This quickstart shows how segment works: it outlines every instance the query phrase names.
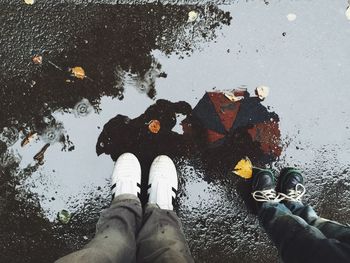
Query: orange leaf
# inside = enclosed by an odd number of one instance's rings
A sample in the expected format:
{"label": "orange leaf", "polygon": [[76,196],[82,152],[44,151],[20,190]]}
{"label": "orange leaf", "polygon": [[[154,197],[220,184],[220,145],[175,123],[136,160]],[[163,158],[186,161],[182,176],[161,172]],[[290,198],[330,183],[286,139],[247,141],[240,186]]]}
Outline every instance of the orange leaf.
{"label": "orange leaf", "polygon": [[37,55],[32,58],[33,63],[38,65],[42,64],[42,59],[43,59],[41,55]]}
{"label": "orange leaf", "polygon": [[151,132],[156,134],[157,133],[159,132],[160,128],[160,122],[157,120],[151,120],[149,123],[148,127]]}
{"label": "orange leaf", "polygon": [[86,77],[84,69],[81,67],[75,67],[71,69],[71,71],[74,77],[75,77],[79,79],[84,79]]}

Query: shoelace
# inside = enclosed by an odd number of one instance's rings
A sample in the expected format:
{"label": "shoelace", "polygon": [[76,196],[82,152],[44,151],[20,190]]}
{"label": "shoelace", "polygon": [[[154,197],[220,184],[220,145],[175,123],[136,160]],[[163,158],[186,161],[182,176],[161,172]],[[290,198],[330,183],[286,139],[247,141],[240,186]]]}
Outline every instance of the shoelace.
{"label": "shoelace", "polygon": [[255,200],[259,202],[266,202],[268,201],[279,202],[286,198],[285,197],[281,197],[280,194],[277,195],[275,190],[273,189],[270,189],[266,190],[262,190],[253,192],[252,195]]}
{"label": "shoelace", "polygon": [[299,183],[295,187],[295,189],[290,189],[288,192],[288,194],[280,193],[278,194],[285,198],[286,200],[300,202],[303,195],[304,195],[306,191],[305,186]]}

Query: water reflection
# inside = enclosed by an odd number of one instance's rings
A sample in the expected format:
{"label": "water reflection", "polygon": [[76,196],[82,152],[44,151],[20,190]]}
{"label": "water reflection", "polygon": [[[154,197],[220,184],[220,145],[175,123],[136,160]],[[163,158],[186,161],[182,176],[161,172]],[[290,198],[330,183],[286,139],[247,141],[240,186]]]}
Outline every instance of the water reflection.
{"label": "water reflection", "polygon": [[38,169],[38,165],[28,166],[21,170],[19,168],[20,156],[0,142],[0,222],[1,220],[0,229],[1,235],[0,244],[2,253],[1,258],[2,262],[25,262],[23,261],[31,262],[33,258],[37,262],[54,261],[42,258],[32,251],[49,251],[57,258],[60,254],[58,247],[67,248],[66,244],[56,236],[59,233],[54,234],[52,230],[54,226],[49,221],[41,216],[42,212],[39,202],[38,196],[29,192],[23,190],[21,186],[22,180],[30,176]]}
{"label": "water reflection", "polygon": [[[210,41],[216,37],[215,31],[224,25],[228,25],[231,19],[230,15],[215,6],[180,6],[155,4],[139,5],[98,5],[90,4],[77,6],[57,4],[52,6],[34,6],[29,9],[22,6],[16,8],[9,6],[7,11],[1,18],[5,31],[15,27],[28,29],[21,32],[21,36],[5,35],[2,41],[11,43],[5,53],[2,54],[3,62],[0,68],[2,72],[0,91],[6,95],[2,101],[5,110],[0,112],[0,127],[7,126],[10,118],[17,120],[20,126],[26,123],[30,124],[32,120],[46,115],[59,109],[72,109],[82,98],[86,98],[94,108],[98,108],[100,97],[106,95],[123,99],[125,84],[125,77],[132,79],[139,90],[152,98],[156,95],[155,86],[156,78],[167,76],[151,54],[153,50],[159,50],[168,55],[175,53],[181,56],[190,55],[193,50],[200,47],[201,42]],[[90,79],[71,76],[70,68],[81,67]],[[192,23],[187,22],[189,12],[194,9],[201,14],[200,19]],[[42,55],[42,62],[38,64],[31,61],[30,53]]]}
{"label": "water reflection", "polygon": [[[86,195],[86,204],[68,226],[61,226],[43,219],[39,198],[52,199],[46,196],[38,196],[20,187],[25,179],[42,172],[40,165],[44,163],[44,156],[55,149],[54,144],[62,144],[63,150],[74,151],[74,146],[63,124],[52,115],[58,112],[72,113],[77,117],[85,117],[93,111],[99,112],[100,99],[103,95],[123,100],[126,85],[131,85],[150,98],[156,98],[156,79],[167,76],[151,53],[156,49],[167,55],[175,54],[181,58],[188,56],[203,43],[215,39],[217,30],[230,23],[230,15],[215,6],[184,5],[180,6],[155,4],[138,5],[116,5],[90,4],[76,5],[56,2],[35,5],[30,7],[17,3],[7,5],[0,19],[4,33],[0,41],[6,48],[0,50],[2,61],[0,68],[2,73],[0,89],[1,99],[0,124],[1,137],[0,146],[0,212],[1,222],[0,231],[3,237],[0,241],[3,248],[2,260],[8,262],[18,258],[27,262],[51,262],[69,251],[74,250],[87,241],[81,237],[93,235],[93,226],[101,208],[108,200],[95,195]],[[20,168],[20,157],[10,149],[20,138],[22,140],[20,154],[27,154],[33,141],[39,144],[40,150],[33,156],[38,162]],[[188,23],[188,12],[195,9],[200,15],[196,21]],[[71,69],[81,67],[78,73],[73,74]],[[35,253],[44,250],[51,253]],[[79,237],[80,241],[76,239],[72,241],[73,236]],[[80,225],[83,220],[87,225]],[[14,242],[8,243],[9,238]]]}
{"label": "water reflection", "polygon": [[[157,49],[168,55],[175,53],[182,57],[190,54],[195,49],[200,47],[199,43],[212,40],[216,37],[215,31],[224,25],[228,25],[231,19],[230,15],[215,6],[182,6],[151,4],[139,6],[127,5],[86,5],[76,6],[59,4],[52,6],[40,6],[28,9],[22,6],[15,8],[9,5],[8,10],[2,17],[4,30],[22,26],[28,29],[21,32],[21,37],[5,35],[2,41],[12,43],[2,56],[3,63],[0,92],[7,95],[2,97],[2,109],[0,113],[0,128],[5,127],[0,137],[9,147],[19,139],[18,130],[22,131],[25,138],[36,132],[44,144],[62,143],[64,150],[73,150],[74,146],[66,132],[63,124],[56,121],[52,114],[58,111],[73,112],[76,117],[86,116],[93,111],[98,112],[101,97],[106,95],[123,100],[125,85],[131,85],[150,98],[155,98],[156,94],[155,86],[157,78],[166,77],[166,73],[162,71],[161,66],[152,55],[153,50]],[[200,19],[191,23],[187,23],[188,13],[194,9],[201,14]],[[90,78],[80,77],[72,73],[72,68],[77,68]],[[21,19],[17,17],[18,11],[22,14]],[[39,53],[40,63],[32,57],[37,58]],[[29,59],[23,60],[25,53]],[[32,56],[27,55],[32,52]]]}
{"label": "water reflection", "polygon": [[[223,87],[245,83],[251,86],[267,81],[274,88],[268,103],[274,105],[283,115],[283,131],[290,136],[292,142],[279,165],[299,165],[310,170],[309,181],[314,182],[309,184],[312,195],[310,199],[314,205],[324,202],[332,216],[343,217],[344,223],[349,214],[349,200],[334,194],[334,187],[320,199],[318,189],[329,186],[326,182],[339,186],[334,180],[348,184],[349,180],[344,177],[335,179],[345,169],[349,170],[348,163],[349,158],[348,131],[343,128],[348,122],[346,103],[346,87],[349,66],[346,57],[336,54],[347,54],[348,41],[346,37],[349,27],[344,22],[344,14],[337,11],[343,8],[345,4],[310,1],[294,1],[293,7],[288,4],[270,4],[267,9],[260,1],[242,1],[229,7],[235,15],[235,25],[224,31],[218,30],[222,26],[220,15],[211,14],[218,23],[212,22],[202,11],[194,23],[187,23],[189,10],[206,9],[195,6],[169,8],[155,7],[158,13],[164,13],[165,26],[147,6],[144,11],[134,11],[135,7],[103,7],[104,11],[92,12],[103,9],[91,3],[85,12],[83,6],[38,1],[38,5],[24,9],[20,1],[16,1],[16,7],[6,8],[0,18],[4,30],[0,42],[4,48],[0,50],[2,78],[0,89],[1,98],[0,127],[15,127],[20,131],[25,122],[30,130],[32,123],[39,122],[54,111],[62,109],[69,113],[82,98],[87,98],[96,110],[99,106],[100,93],[122,99],[131,94],[123,89],[132,88],[122,82],[126,72],[143,77],[155,59],[148,50],[160,49],[160,44],[164,44],[159,60],[170,79],[162,82],[162,88],[172,87],[162,92],[156,81],[156,88],[162,99],[171,97],[174,102],[185,98],[194,106],[194,97],[200,97],[205,90],[214,86]],[[53,262],[62,252],[67,253],[87,243],[83,238],[92,236],[101,206],[93,201],[102,193],[98,190],[92,195],[77,195],[74,188],[69,204],[85,196],[89,199],[84,209],[76,208],[78,214],[67,228],[52,224],[41,217],[40,204],[18,190],[18,176],[32,176],[38,184],[48,178],[57,183],[67,173],[65,181],[78,187],[87,182],[88,168],[74,165],[80,157],[89,160],[85,146],[96,140],[97,134],[88,134],[94,127],[98,115],[90,114],[88,118],[75,119],[72,113],[73,125],[65,123],[66,129],[73,133],[81,122],[92,124],[84,126],[86,133],[81,137],[80,155],[61,153],[66,159],[56,160],[50,155],[56,147],[48,148],[48,155],[57,166],[48,163],[43,167],[30,167],[20,174],[18,170],[1,171],[0,181],[1,233],[2,262],[10,262],[18,258],[26,262]],[[208,196],[202,182],[192,196],[184,196],[182,220],[195,257],[200,262],[221,262],[222,258],[234,262],[258,262],[262,260],[275,262],[277,258],[272,247],[266,247],[266,237],[257,230],[257,222],[247,215],[245,206],[241,206],[234,188],[219,186]],[[147,97],[132,93],[138,106],[134,108],[131,100],[126,103],[113,101],[111,107],[103,107],[106,113],[102,121],[108,120],[118,112],[133,118],[147,108],[151,102]],[[79,59],[80,54],[93,54],[94,47],[98,56],[98,40],[89,42],[94,30],[101,31],[107,45],[101,45],[101,53],[106,52],[106,46],[112,43],[118,45],[100,59],[93,56]],[[211,35],[224,33],[225,37],[187,61],[187,54],[191,55],[192,49],[203,48],[202,42],[210,40]],[[67,68],[82,66],[89,78],[93,70],[99,77],[91,76],[93,83],[70,76]],[[179,19],[174,18],[172,13],[186,16],[186,25],[176,25],[180,30],[166,36],[160,30],[166,30]],[[111,162],[106,161],[102,167],[98,162],[104,159],[100,156],[94,172],[94,182],[103,176],[96,169],[103,171],[109,176],[105,169]],[[297,23],[289,23],[283,16],[292,11],[298,14]],[[43,53],[43,65],[36,65],[31,62],[32,55]],[[103,28],[104,24],[109,27],[114,42],[109,40]],[[317,154],[320,144],[325,144],[328,154]],[[58,65],[62,71],[48,64],[48,59]],[[103,64],[105,59],[106,66],[100,65],[98,70],[94,70],[94,63]],[[168,51],[172,54],[170,60],[162,56]],[[45,193],[42,200],[51,200],[52,196]],[[68,167],[76,167],[77,174],[72,174]],[[337,91],[329,94],[329,87],[337,87]],[[325,33],[332,36],[325,40],[321,38]],[[193,175],[204,174],[196,168]],[[206,27],[199,27],[205,21],[210,21]],[[288,39],[281,36],[281,32],[287,32]],[[62,167],[53,174],[50,170]],[[330,156],[341,162],[330,161]],[[89,68],[80,61],[87,61]],[[344,192],[344,197],[350,196],[348,192]],[[176,58],[185,58],[184,63]],[[319,12],[314,12],[316,4]],[[184,9],[180,13],[174,9]],[[100,86],[94,83],[107,83]],[[152,44],[155,35],[157,41]],[[67,164],[67,159],[74,160]],[[327,170],[322,170],[327,165]]]}
{"label": "water reflection", "polygon": [[[96,151],[98,155],[103,153],[110,155],[114,162],[123,152],[132,152],[138,157],[141,163],[143,173],[142,182],[142,187],[146,188],[148,184],[148,171],[151,163],[156,156],[163,154],[167,155],[174,159],[200,159],[206,170],[205,177],[207,181],[216,181],[220,184],[228,180],[229,174],[238,161],[247,155],[255,165],[262,166],[274,161],[281,155],[280,134],[278,123],[279,119],[276,113],[268,111],[266,107],[262,105],[257,96],[250,97],[249,93],[245,92],[244,98],[238,102],[231,101],[221,92],[208,92],[194,109],[185,101],[175,102],[164,100],[158,100],[139,116],[133,119],[119,114],[105,124],[96,144]],[[181,122],[183,133],[174,132],[173,129],[178,122],[177,117],[185,114],[186,118]],[[219,111],[214,111],[216,106]],[[223,128],[226,123],[227,129]]]}
{"label": "water reflection", "polygon": [[151,63],[151,68],[148,70],[142,75],[139,73],[124,73],[125,77],[124,78],[125,82],[135,87],[141,94],[145,94],[152,99],[156,96],[156,90],[155,86],[157,78],[166,78],[167,74],[161,70],[161,64],[155,61],[153,61],[152,65]]}

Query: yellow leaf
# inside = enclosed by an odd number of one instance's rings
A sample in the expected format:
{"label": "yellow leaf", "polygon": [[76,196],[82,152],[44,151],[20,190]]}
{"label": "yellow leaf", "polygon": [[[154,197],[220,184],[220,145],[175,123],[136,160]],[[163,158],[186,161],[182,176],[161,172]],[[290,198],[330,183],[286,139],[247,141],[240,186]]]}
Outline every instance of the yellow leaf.
{"label": "yellow leaf", "polygon": [[246,179],[250,179],[252,176],[253,171],[253,167],[251,162],[248,157],[243,158],[245,159],[240,160],[234,168],[233,173],[234,173],[239,176]]}
{"label": "yellow leaf", "polygon": [[84,69],[81,67],[75,67],[71,69],[71,71],[74,77],[75,77],[79,79],[84,79],[86,77]]}

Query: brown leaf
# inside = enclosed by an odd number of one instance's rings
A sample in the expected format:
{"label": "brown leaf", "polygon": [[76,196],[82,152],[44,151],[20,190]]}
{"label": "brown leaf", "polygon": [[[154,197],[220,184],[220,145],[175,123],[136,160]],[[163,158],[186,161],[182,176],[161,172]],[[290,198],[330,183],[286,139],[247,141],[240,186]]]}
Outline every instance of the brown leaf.
{"label": "brown leaf", "polygon": [[44,163],[44,153],[45,153],[47,149],[50,145],[48,142],[34,157],[34,161],[35,160],[39,163],[37,164],[43,165]]}
{"label": "brown leaf", "polygon": [[30,143],[30,141],[34,139],[36,137],[37,133],[33,132],[30,132],[23,140],[21,143],[21,147],[23,147],[29,143]]}

